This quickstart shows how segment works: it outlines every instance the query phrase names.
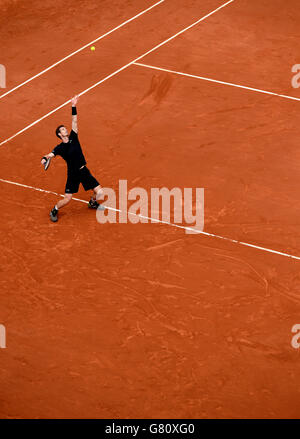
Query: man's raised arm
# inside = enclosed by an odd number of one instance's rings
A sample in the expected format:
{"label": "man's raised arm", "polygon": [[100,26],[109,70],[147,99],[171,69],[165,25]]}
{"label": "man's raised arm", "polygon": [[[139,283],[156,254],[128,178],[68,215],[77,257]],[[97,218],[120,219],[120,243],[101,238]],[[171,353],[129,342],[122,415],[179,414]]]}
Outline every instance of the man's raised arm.
{"label": "man's raised arm", "polygon": [[71,99],[72,109],[72,130],[76,133],[78,133],[77,114],[77,110],[76,106],[78,101],[78,97],[77,95]]}

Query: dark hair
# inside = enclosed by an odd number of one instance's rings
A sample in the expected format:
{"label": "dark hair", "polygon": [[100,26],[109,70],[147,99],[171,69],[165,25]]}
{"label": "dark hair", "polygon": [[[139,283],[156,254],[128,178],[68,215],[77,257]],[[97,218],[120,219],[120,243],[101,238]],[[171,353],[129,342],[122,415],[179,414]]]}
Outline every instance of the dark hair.
{"label": "dark hair", "polygon": [[59,125],[56,129],[56,131],[55,132],[57,137],[61,139],[60,135],[59,137],[60,130],[63,126],[64,128],[64,125]]}

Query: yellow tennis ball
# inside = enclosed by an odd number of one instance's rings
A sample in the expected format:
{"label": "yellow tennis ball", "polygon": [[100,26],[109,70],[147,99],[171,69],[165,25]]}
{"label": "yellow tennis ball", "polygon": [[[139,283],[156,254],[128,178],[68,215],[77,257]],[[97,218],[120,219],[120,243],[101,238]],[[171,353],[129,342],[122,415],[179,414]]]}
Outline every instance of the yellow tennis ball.
{"label": "yellow tennis ball", "polygon": [[95,51],[95,46],[92,46],[91,49],[91,51]]}

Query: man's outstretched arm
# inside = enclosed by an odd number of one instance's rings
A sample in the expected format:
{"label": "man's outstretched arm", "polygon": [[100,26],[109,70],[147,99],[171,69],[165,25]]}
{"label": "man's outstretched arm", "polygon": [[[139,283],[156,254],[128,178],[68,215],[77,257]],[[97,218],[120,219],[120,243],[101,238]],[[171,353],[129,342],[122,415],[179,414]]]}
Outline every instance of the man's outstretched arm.
{"label": "man's outstretched arm", "polygon": [[52,158],[56,156],[52,152],[44,156],[43,157],[41,160],[41,164],[43,165],[45,170],[47,170],[50,164]]}
{"label": "man's outstretched arm", "polygon": [[77,113],[77,111],[76,106],[78,101],[78,97],[77,95],[71,99],[72,109],[72,130],[76,133],[78,133]]}
{"label": "man's outstretched arm", "polygon": [[46,164],[45,163],[48,158],[52,158],[56,156],[51,152],[52,153],[46,154],[48,155],[43,156],[42,161],[41,159],[42,164]]}

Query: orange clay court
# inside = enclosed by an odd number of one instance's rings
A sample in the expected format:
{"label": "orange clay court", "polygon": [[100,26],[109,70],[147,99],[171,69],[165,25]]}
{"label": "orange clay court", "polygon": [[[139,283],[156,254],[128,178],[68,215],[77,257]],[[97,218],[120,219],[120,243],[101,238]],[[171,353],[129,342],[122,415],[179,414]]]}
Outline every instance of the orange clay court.
{"label": "orange clay court", "polygon": [[[300,91],[291,86],[291,68],[299,61],[299,6],[297,0],[231,0],[131,0],[63,0],[0,0],[1,63],[6,69],[6,87],[0,90],[1,293],[0,298],[0,323],[6,327],[6,349],[0,349],[0,418],[299,418],[300,409],[299,383],[300,351],[291,346],[293,324],[300,323],[299,146]],[[39,160],[58,143],[54,131],[59,124],[71,125],[70,97],[81,94],[78,106],[79,137],[90,169],[103,185],[117,190],[119,180],[126,179],[129,187],[205,188],[205,234],[189,234],[168,224],[99,224],[93,211],[75,199],[59,213],[59,223],[50,223],[49,210],[64,192],[66,165],[58,157],[45,173]],[[90,196],[81,188],[76,197],[87,202]]]}

